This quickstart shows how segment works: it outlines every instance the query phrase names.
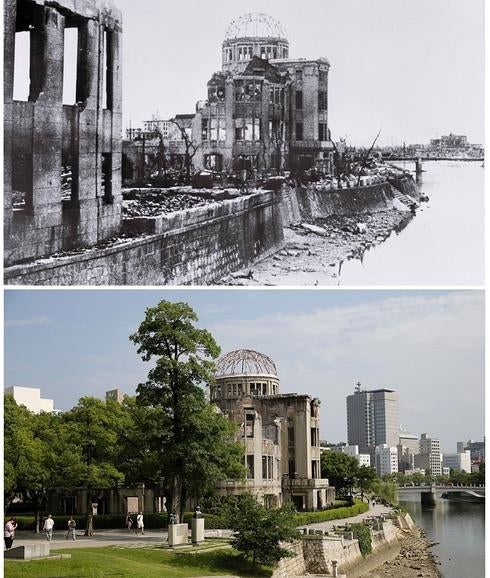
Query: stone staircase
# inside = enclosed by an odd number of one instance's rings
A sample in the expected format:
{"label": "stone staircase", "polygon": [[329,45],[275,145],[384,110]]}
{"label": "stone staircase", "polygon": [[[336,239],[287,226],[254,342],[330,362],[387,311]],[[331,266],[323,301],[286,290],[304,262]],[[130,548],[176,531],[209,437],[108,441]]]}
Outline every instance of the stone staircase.
{"label": "stone staircase", "polygon": [[392,187],[392,190],[395,198],[407,206],[411,208],[414,204],[416,208],[417,207],[419,206],[419,203],[409,196],[402,193],[394,187]]}

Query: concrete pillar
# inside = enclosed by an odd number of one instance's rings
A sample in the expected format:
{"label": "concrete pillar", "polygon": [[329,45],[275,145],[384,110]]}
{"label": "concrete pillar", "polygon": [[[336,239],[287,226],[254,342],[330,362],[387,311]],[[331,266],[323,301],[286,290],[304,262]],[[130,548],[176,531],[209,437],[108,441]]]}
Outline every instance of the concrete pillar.
{"label": "concrete pillar", "polygon": [[12,200],[12,128],[13,120],[12,116],[13,100],[14,64],[15,40],[16,16],[16,0],[4,0],[4,101],[3,105],[4,109],[4,219],[5,227],[4,232],[7,239],[10,233],[10,225],[13,217]]}
{"label": "concrete pillar", "polygon": [[[40,81],[42,86],[33,108],[33,141],[32,145],[33,191],[32,208],[34,216],[34,229],[45,229],[50,244],[37,250],[38,254],[48,254],[60,250],[62,246],[61,162],[63,119],[62,97],[63,91],[64,17],[55,8],[44,6],[44,32],[41,39],[32,37],[31,50],[31,80],[32,78],[32,69],[38,66],[45,72]],[[36,54],[35,47],[38,39],[44,51]],[[35,97],[33,86],[31,81],[31,97]]]}
{"label": "concrete pillar", "polygon": [[204,541],[204,518],[203,517],[199,518],[192,518],[191,523],[191,540],[193,544],[196,544]]}

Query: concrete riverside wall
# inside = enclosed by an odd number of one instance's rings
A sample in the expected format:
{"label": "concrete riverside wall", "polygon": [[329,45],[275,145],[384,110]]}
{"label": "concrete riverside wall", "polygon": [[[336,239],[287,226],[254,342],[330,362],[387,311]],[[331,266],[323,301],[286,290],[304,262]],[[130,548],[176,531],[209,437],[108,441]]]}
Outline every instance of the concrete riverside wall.
{"label": "concrete riverside wall", "polygon": [[[282,559],[273,575],[273,578],[284,578],[306,574],[319,575],[332,575],[332,561],[336,560],[338,564],[338,570],[340,574],[344,574],[362,565],[364,559],[361,554],[358,541],[354,539],[347,539],[340,535],[326,535],[320,533],[304,535],[299,541],[286,547],[294,553],[294,557]],[[396,528],[391,520],[387,520],[378,525],[379,529],[371,531],[373,554],[394,546],[398,543]]]}
{"label": "concrete riverside wall", "polygon": [[273,574],[272,578],[288,578],[294,576],[303,576],[306,572],[305,558],[303,552],[303,546],[304,542],[302,540],[289,544],[282,544],[282,547],[288,550],[294,556],[282,558],[279,562],[277,567]]}
{"label": "concrete riverside wall", "polygon": [[393,206],[393,194],[389,183],[376,184],[360,187],[341,189],[328,189],[314,183],[305,188],[296,188],[296,195],[302,220],[310,220],[320,218],[324,218],[335,215],[340,216],[351,216],[359,214],[390,210]]}
{"label": "concrete riverside wall", "polygon": [[283,230],[279,206],[280,196],[268,191],[244,197],[173,213],[169,215],[148,219],[142,226],[153,230],[154,234],[150,237],[136,239],[104,249],[93,249],[81,254],[43,260],[28,264],[13,266],[5,269],[5,284],[53,285],[147,285],[205,284],[214,282],[225,275],[248,265],[255,259],[277,251],[283,244]]}

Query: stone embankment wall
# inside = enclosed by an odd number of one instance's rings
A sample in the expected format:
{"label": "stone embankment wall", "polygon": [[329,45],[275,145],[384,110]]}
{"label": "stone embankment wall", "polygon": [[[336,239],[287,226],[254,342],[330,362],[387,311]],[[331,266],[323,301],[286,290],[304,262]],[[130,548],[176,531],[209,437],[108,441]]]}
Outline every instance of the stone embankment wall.
{"label": "stone embankment wall", "polygon": [[[332,561],[337,561],[339,574],[348,573],[362,565],[364,560],[361,554],[358,541],[342,535],[335,535],[331,532],[327,534],[318,531],[313,534],[304,535],[299,542],[287,546],[288,549],[294,553],[294,557],[282,559],[273,575],[273,578],[288,578],[305,574],[320,575],[332,575]],[[373,555],[392,548],[398,544],[398,540],[395,525],[391,520],[385,520],[371,531]]]}
{"label": "stone embankment wall", "polygon": [[235,199],[177,212],[170,215],[144,219],[137,227],[152,233],[150,237],[135,239],[103,249],[92,250],[79,254],[42,260],[30,264],[18,265],[5,269],[5,284],[58,285],[147,285],[205,284],[215,282],[226,274],[247,266],[259,257],[263,257],[278,250],[283,244],[283,230],[279,207],[279,197],[271,192],[266,191]]}
{"label": "stone embankment wall", "polygon": [[[283,185],[281,193],[281,215],[285,226],[302,221],[309,221],[334,215],[341,216],[352,216],[361,214],[392,210],[394,197],[392,188],[390,183],[386,182],[361,187],[338,189],[333,189],[314,183],[305,188],[299,187],[295,189]],[[407,177],[396,181],[397,187],[402,192],[413,197],[417,192],[414,180]]]}

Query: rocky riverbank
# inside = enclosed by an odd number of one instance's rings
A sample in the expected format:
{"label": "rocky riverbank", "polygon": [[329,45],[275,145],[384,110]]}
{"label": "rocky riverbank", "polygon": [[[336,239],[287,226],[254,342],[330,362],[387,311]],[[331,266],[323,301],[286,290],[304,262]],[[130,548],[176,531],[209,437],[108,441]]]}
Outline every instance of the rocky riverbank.
{"label": "rocky riverbank", "polygon": [[298,223],[284,229],[285,244],[283,249],[274,255],[223,278],[219,283],[225,285],[338,285],[341,273],[342,263],[348,259],[357,258],[362,260],[365,251],[384,241],[392,234],[400,231],[408,224],[412,217],[411,211],[392,209],[359,217],[333,216],[323,219],[316,220],[314,225],[306,223]]}
{"label": "rocky riverbank", "polygon": [[439,578],[442,576],[438,568],[438,562],[430,549],[433,544],[425,535],[422,530],[415,529],[410,531],[404,530],[399,530],[399,538],[400,548],[398,554],[393,558],[385,561],[375,568],[365,573],[357,573],[351,578],[357,578],[362,576],[362,578]]}

